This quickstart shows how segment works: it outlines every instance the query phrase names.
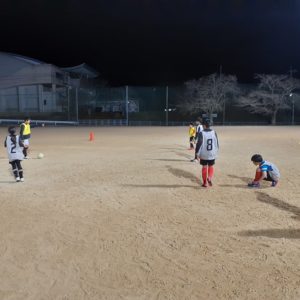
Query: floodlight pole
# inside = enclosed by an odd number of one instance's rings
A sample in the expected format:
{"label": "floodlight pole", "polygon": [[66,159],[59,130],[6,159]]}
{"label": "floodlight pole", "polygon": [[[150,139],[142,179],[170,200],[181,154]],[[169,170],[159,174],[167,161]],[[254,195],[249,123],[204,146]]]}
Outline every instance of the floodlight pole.
{"label": "floodlight pole", "polygon": [[294,125],[294,100],[292,103],[292,125]]}
{"label": "floodlight pole", "polygon": [[71,87],[69,85],[67,88],[67,97],[68,105],[67,103],[68,107],[67,113],[68,119],[69,122],[70,118],[70,91]]}
{"label": "floodlight pole", "polygon": [[295,102],[293,98],[292,99],[292,125],[294,125],[294,120],[295,112],[294,105],[295,107]]}
{"label": "floodlight pole", "polygon": [[125,96],[126,106],[125,104],[126,110],[126,126],[129,126],[129,106],[128,91],[128,87],[126,84]]}
{"label": "floodlight pole", "polygon": [[[223,105],[223,125],[225,125],[225,121],[226,109],[226,98],[224,98]],[[221,80],[222,74],[222,65],[220,65],[219,72],[219,76]]]}
{"label": "floodlight pole", "polygon": [[169,93],[168,86],[166,86],[166,110],[165,108],[166,114],[166,126],[168,126],[168,110],[169,112],[168,103],[168,99]]}
{"label": "floodlight pole", "polygon": [[[294,98],[292,98],[292,125],[294,125],[294,106],[295,102]],[[292,65],[290,68],[290,76],[293,80],[293,73],[298,72],[292,68]],[[293,97],[293,93],[291,92],[289,96],[292,97]]]}
{"label": "floodlight pole", "polygon": [[79,119],[79,115],[78,100],[78,87],[76,87],[76,98],[75,96],[76,104],[76,120],[78,123]]}
{"label": "floodlight pole", "polygon": [[223,107],[223,125],[225,125],[225,121],[226,107],[226,101],[224,98]]}

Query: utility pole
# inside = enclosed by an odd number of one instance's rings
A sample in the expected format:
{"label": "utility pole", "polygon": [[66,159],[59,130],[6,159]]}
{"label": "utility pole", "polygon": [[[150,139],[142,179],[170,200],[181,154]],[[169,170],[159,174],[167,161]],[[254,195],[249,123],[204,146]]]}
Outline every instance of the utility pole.
{"label": "utility pole", "polygon": [[125,104],[126,110],[126,125],[129,126],[129,104],[128,89],[128,85],[126,85],[125,97],[126,105]]}
{"label": "utility pole", "polygon": [[[291,122],[293,126],[294,124],[294,118],[295,112],[294,105],[295,107],[295,102],[292,91],[289,96],[290,96],[292,103],[292,118]],[[297,72],[297,70],[293,69],[291,65],[290,68],[290,72],[289,70],[290,76],[290,77],[293,81],[293,74]]]}
{"label": "utility pole", "polygon": [[169,112],[168,103],[168,95],[169,97],[168,93],[169,95],[168,86],[166,86],[166,110],[165,108],[166,114],[166,126],[168,126],[168,110]]}
{"label": "utility pole", "polygon": [[76,91],[75,95],[76,109],[76,121],[79,122],[79,107],[78,109],[79,104],[78,95],[78,91],[79,87],[77,86],[75,91]]}
{"label": "utility pole", "polygon": [[68,107],[67,111],[68,121],[70,121],[70,91],[71,87],[69,86],[67,86],[67,99],[68,105],[67,103]]}
{"label": "utility pole", "polygon": [[[224,97],[223,106],[223,125],[225,125],[225,121],[226,109],[226,101]],[[220,65],[219,74],[220,79],[221,81],[222,73],[222,65]]]}
{"label": "utility pole", "polygon": [[291,92],[290,96],[292,99],[292,125],[294,125],[294,118],[295,112],[294,108],[295,104],[295,101],[293,97],[293,95]]}

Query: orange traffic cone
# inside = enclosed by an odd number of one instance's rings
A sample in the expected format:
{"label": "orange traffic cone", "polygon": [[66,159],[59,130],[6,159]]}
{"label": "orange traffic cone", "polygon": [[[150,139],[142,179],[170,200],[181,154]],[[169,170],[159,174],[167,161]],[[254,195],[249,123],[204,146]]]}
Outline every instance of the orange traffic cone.
{"label": "orange traffic cone", "polygon": [[90,132],[89,137],[89,141],[94,141],[94,132]]}

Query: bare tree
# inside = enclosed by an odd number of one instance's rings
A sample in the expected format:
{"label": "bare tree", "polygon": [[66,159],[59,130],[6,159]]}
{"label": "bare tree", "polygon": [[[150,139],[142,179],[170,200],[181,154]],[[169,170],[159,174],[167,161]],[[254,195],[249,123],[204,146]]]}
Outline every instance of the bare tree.
{"label": "bare tree", "polygon": [[215,73],[210,75],[196,79],[185,82],[186,90],[184,98],[178,106],[181,109],[186,112],[193,113],[204,111],[209,117],[212,121],[212,114],[223,110],[226,99],[230,94],[232,95],[238,93],[239,89],[238,89],[236,76],[232,75],[219,74]]}
{"label": "bare tree", "polygon": [[288,75],[264,74],[258,74],[254,77],[260,81],[257,90],[251,92],[246,96],[239,98],[237,106],[242,107],[249,111],[251,113],[266,115],[271,117],[271,122],[273,125],[276,124],[276,120],[277,114],[280,109],[288,109],[291,105],[290,100],[290,96],[293,91],[300,86],[298,80]]}

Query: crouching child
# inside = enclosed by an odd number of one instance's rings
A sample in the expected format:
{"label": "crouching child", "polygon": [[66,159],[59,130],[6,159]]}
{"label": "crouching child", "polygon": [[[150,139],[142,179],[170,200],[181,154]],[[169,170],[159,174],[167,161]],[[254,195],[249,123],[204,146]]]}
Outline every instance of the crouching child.
{"label": "crouching child", "polygon": [[256,188],[260,187],[260,184],[262,180],[270,181],[271,182],[271,186],[273,187],[277,186],[280,177],[280,173],[276,165],[270,162],[264,160],[262,156],[259,154],[254,154],[251,158],[251,160],[255,166],[258,166],[256,170],[255,177],[253,181],[249,183],[248,184],[249,187],[253,187]]}

